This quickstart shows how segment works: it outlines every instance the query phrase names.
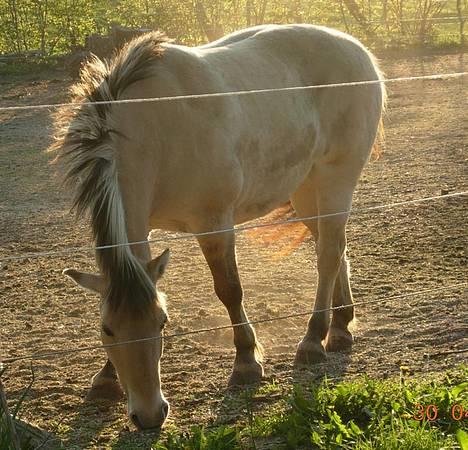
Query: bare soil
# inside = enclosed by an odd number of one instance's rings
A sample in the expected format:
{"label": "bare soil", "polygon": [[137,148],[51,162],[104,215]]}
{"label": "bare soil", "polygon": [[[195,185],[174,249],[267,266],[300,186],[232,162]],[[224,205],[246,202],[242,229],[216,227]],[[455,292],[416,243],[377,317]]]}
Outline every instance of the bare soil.
{"label": "bare soil", "polygon": [[[467,361],[468,332],[467,287],[450,288],[453,284],[466,283],[468,256],[467,218],[468,196],[463,196],[369,212],[355,212],[348,225],[349,253],[356,302],[391,298],[382,302],[359,305],[356,312],[355,343],[352,353],[330,354],[327,363],[301,376],[311,378],[327,373],[330,377],[348,379],[360,374],[383,378],[399,373],[402,365],[427,379]],[[468,190],[468,81],[465,77],[438,81],[418,81],[388,84],[389,98],[386,120],[386,145],[382,158],[367,165],[355,195],[354,208],[358,208]],[[48,164],[49,156],[44,151],[52,141],[53,129],[52,109],[0,113],[0,258],[32,252],[52,251],[92,245],[87,222],[77,222],[69,213],[69,193],[61,189]],[[0,266],[0,360],[33,353],[99,344],[98,298],[74,286],[61,272],[66,266],[92,271],[95,267],[93,251],[6,262]],[[136,433],[127,421],[125,403],[84,403],[91,376],[100,369],[105,360],[104,351],[97,350],[32,361],[35,379],[22,410],[23,419],[60,437],[66,448],[146,448],[155,436]],[[234,355],[231,330],[167,339],[162,365],[163,391],[173,406],[169,426],[231,422],[242,415],[242,409],[233,407],[226,386]],[[288,241],[288,227],[271,232],[281,239],[265,246],[245,232],[238,235],[238,261],[245,291],[246,306],[250,319],[261,319],[311,310],[316,285],[315,256],[311,240],[306,240],[292,254],[279,257]],[[230,323],[226,313],[213,292],[209,271],[193,239],[153,245],[154,254],[171,245],[173,258],[160,289],[167,293],[171,319],[167,334]],[[306,317],[256,325],[257,333],[265,349],[266,380],[289,386],[299,378],[291,369],[296,346],[306,330]],[[59,71],[0,78],[1,106],[64,102],[72,81]],[[382,60],[387,77],[411,76],[468,70],[467,54],[452,54]],[[31,362],[23,361],[9,365],[3,377],[7,393],[13,405],[31,380]],[[435,292],[418,294],[420,290],[444,288]],[[411,292],[415,294],[405,298],[390,297]]]}

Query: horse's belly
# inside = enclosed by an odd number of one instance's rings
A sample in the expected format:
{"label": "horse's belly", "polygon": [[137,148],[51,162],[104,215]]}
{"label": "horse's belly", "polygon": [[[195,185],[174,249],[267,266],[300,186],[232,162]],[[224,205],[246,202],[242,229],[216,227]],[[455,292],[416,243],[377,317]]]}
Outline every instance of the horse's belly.
{"label": "horse's belly", "polygon": [[315,153],[314,144],[291,146],[286,152],[283,147],[281,154],[270,158],[268,163],[252,165],[255,169],[246,170],[244,174],[244,180],[242,192],[236,203],[234,214],[236,224],[260,217],[268,213],[287,202],[307,176],[312,168]]}

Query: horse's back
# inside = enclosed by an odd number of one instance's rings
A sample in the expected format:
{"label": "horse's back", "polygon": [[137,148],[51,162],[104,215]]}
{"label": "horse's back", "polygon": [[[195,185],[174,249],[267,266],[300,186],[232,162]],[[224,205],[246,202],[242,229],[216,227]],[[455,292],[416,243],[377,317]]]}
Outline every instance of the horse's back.
{"label": "horse's back", "polygon": [[259,25],[234,32],[228,35],[207,44],[202,45],[197,47],[199,49],[204,50],[212,48],[219,48],[238,43],[270,28],[276,28],[276,25]]}
{"label": "horse's back", "polygon": [[[383,95],[379,85],[367,86],[301,90],[138,105],[122,107],[121,121],[125,135],[135,136],[135,141],[149,143],[122,154],[124,158],[134,158],[134,152],[139,152],[147,168],[153,165],[159,168],[149,175],[159,187],[155,195],[158,209],[154,214],[162,227],[165,216],[175,216],[172,221],[182,223],[186,214],[197,215],[199,211],[232,208],[236,223],[260,216],[286,201],[305,179],[313,166],[325,158],[336,160],[340,153],[348,153],[361,164],[367,159],[380,116]],[[376,79],[380,76],[371,56],[357,41],[347,35],[324,28],[307,25],[274,26],[268,25],[241,31],[209,45],[193,48],[167,44],[152,78],[135,84],[126,93],[127,97],[149,97],[316,85]],[[135,114],[128,114],[132,107]]]}

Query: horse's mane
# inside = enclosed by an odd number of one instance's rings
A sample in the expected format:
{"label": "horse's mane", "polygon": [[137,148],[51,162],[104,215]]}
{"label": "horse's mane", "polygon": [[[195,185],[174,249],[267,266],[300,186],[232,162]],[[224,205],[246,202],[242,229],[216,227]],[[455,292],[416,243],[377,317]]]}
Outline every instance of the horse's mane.
{"label": "horse's mane", "polygon": [[[58,130],[56,141],[50,149],[58,152],[55,161],[62,164],[64,183],[73,191],[73,208],[79,216],[89,211],[94,239],[97,246],[128,243],[125,213],[118,182],[116,158],[112,139],[120,133],[112,128],[112,104],[82,105],[88,102],[105,102],[119,99],[124,90],[135,82],[150,77],[154,71],[154,62],[162,55],[164,48],[160,45],[168,40],[160,32],[152,32],[144,35],[130,42],[108,63],[93,56],[83,69],[81,75],[81,81],[72,88],[73,102],[83,104],[75,109],[67,108],[57,115]],[[127,245],[97,251],[96,258],[101,271],[110,279],[110,285],[107,297],[110,303],[116,307],[131,296],[134,300],[131,304],[145,305],[154,299],[155,289],[145,270]]]}

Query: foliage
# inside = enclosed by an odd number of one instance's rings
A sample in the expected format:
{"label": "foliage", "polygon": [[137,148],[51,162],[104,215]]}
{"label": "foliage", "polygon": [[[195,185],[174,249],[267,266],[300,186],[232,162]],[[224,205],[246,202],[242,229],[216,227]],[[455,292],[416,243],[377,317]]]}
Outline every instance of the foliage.
{"label": "foliage", "polygon": [[[290,403],[292,408],[271,429],[272,434],[285,435],[288,448],[296,448],[302,445],[313,444],[322,449],[342,448],[365,449],[437,449],[453,441],[456,431],[467,424],[468,420],[456,421],[451,416],[451,409],[454,404],[467,405],[468,395],[468,383],[455,383],[448,376],[443,384],[433,382],[428,384],[407,383],[403,380],[399,383],[384,382],[367,379],[351,383],[341,383],[332,387],[326,382],[319,386],[312,386],[305,391],[297,387],[294,392]],[[419,404],[426,408],[430,405],[434,405],[438,412],[437,419],[431,422],[427,420],[416,420]]]}
{"label": "foliage", "polygon": [[[443,42],[464,42],[464,26],[468,9],[466,0],[457,0],[456,4],[435,0],[335,0],[331,2],[324,0],[305,1],[301,0],[126,0],[0,0],[0,53],[33,53],[43,57],[52,55],[68,53],[85,44],[85,37],[94,33],[106,34],[113,23],[134,27],[160,28],[178,42],[196,44],[212,40],[234,30],[262,23],[283,23],[304,22],[328,25],[350,32],[372,45],[397,46]],[[449,23],[443,23],[445,17],[459,17]]]}
{"label": "foliage", "polygon": [[170,433],[163,444],[162,442],[156,444],[151,448],[154,450],[166,450],[170,449],[185,450],[218,450],[231,449],[233,450],[240,449],[238,432],[235,428],[227,426],[221,426],[213,430],[206,430],[202,427],[196,426],[189,431],[181,434]]}
{"label": "foliage", "polygon": [[[431,382],[409,381],[405,379],[380,381],[363,378],[334,385],[326,380],[319,384],[311,384],[305,387],[295,386],[284,408],[284,400],[280,401],[281,408],[275,411],[271,409],[267,412],[255,413],[255,402],[281,390],[275,385],[243,396],[247,410],[247,423],[209,428],[193,427],[191,431],[180,434],[171,431],[164,440],[154,445],[155,450],[189,449],[212,450],[243,448],[256,448],[256,441],[260,439],[282,442],[276,447],[291,449],[303,448],[372,450],[376,449],[395,450],[403,448],[411,450],[427,450],[456,447],[456,441],[462,449],[467,439],[468,418],[456,421],[452,416],[452,406],[458,404],[468,411],[468,382],[468,367],[462,367],[461,373],[455,376],[447,374],[442,382]],[[435,420],[416,420],[419,404],[426,406],[435,405],[439,414]]]}

